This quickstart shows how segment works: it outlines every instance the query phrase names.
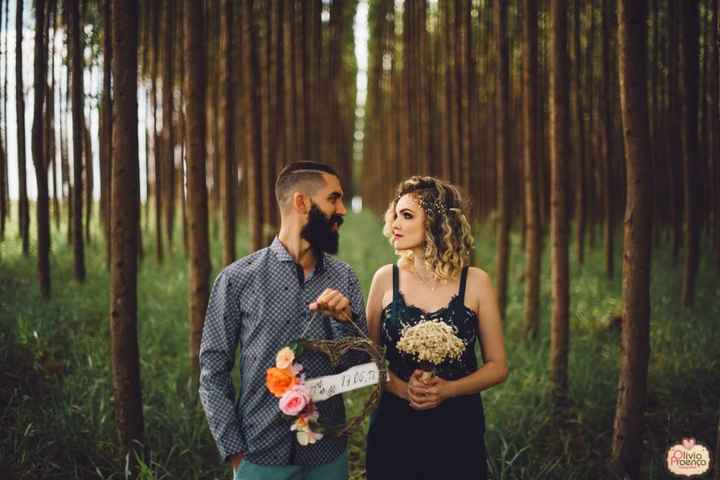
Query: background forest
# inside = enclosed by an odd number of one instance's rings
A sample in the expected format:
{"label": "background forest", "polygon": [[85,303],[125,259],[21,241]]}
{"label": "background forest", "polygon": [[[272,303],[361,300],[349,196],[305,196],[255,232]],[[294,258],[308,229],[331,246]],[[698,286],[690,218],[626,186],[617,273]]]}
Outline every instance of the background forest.
{"label": "background forest", "polygon": [[[227,478],[231,471],[220,461],[197,396],[198,350],[209,290],[216,275],[229,263],[270,243],[280,223],[272,186],[277,173],[288,162],[311,159],[335,165],[352,209],[342,229],[340,257],[354,266],[366,294],[374,271],[396,257],[382,233],[382,218],[396,183],[413,174],[436,175],[460,185],[471,201],[476,245],[473,263],[491,274],[502,310],[510,369],[509,381],[484,393],[491,478],[502,479],[671,478],[664,459],[669,447],[691,437],[711,451],[711,468],[704,478],[720,479],[716,461],[720,451],[720,333],[720,0],[0,0],[0,478]],[[350,439],[351,479],[364,478],[365,423]],[[359,412],[368,393],[360,390],[345,397],[349,413]]]}

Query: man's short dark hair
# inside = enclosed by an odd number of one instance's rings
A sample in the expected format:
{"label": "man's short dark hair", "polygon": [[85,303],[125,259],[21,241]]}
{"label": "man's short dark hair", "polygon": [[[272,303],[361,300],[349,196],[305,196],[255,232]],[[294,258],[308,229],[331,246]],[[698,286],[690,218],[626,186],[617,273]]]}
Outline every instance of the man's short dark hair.
{"label": "man's short dark hair", "polygon": [[282,169],[277,178],[275,184],[275,194],[278,204],[282,207],[288,202],[291,195],[298,190],[311,196],[324,186],[325,182],[322,176],[324,173],[339,176],[336,172],[330,165],[318,162],[302,161],[288,164]]}

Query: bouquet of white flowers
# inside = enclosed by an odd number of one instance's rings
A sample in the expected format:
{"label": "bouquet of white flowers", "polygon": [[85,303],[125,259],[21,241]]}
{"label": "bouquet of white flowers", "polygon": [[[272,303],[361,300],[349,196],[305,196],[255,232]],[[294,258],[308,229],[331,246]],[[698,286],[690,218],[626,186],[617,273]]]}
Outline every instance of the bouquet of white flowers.
{"label": "bouquet of white flowers", "polygon": [[465,349],[465,344],[456,334],[456,329],[440,320],[423,320],[412,326],[405,326],[401,332],[401,337],[397,344],[397,350],[412,356],[421,364],[421,368],[428,371],[427,375],[423,374],[424,379],[433,375],[436,367],[448,360],[459,359]]}

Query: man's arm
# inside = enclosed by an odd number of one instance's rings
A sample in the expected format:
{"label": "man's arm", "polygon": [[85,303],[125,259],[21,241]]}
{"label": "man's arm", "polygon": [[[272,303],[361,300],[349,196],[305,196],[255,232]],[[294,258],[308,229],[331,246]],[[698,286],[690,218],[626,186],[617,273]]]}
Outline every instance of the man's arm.
{"label": "man's arm", "polygon": [[[352,320],[367,337],[368,334],[368,329],[365,311],[365,304],[363,295],[358,278],[352,269],[349,269],[349,284],[348,293],[352,314]],[[355,327],[347,323],[343,323],[342,326],[345,335],[350,336],[359,336],[359,333]]]}
{"label": "man's arm", "polygon": [[233,285],[227,273],[222,272],[215,281],[210,297],[204,325],[199,358],[201,368],[199,394],[208,422],[210,430],[215,440],[222,458],[227,461],[233,456],[245,450],[244,440],[235,408],[235,390],[231,378],[231,374],[235,359],[235,350],[239,341],[241,321],[241,314],[237,304],[236,286]]}

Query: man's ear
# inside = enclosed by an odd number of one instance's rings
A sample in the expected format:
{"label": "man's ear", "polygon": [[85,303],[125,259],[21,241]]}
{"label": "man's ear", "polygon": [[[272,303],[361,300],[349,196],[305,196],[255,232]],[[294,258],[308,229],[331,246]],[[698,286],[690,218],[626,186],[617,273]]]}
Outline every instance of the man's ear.
{"label": "man's ear", "polygon": [[298,213],[302,214],[306,214],[309,210],[309,206],[308,197],[304,193],[300,192],[294,192],[292,198],[292,203],[293,207]]}

